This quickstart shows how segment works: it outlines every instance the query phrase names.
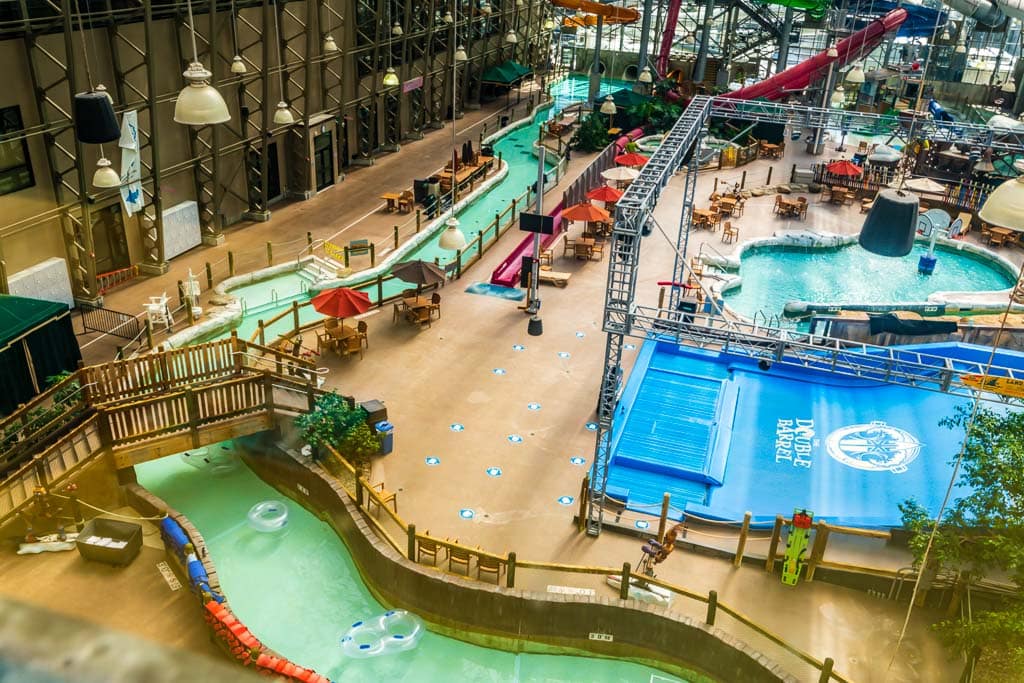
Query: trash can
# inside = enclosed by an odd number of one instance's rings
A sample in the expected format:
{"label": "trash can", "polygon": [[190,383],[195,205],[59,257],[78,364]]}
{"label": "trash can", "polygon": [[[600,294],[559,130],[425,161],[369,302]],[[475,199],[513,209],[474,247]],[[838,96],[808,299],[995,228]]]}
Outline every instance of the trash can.
{"label": "trash can", "polygon": [[375,424],[376,433],[381,437],[380,455],[386,455],[392,453],[394,442],[394,425],[387,421],[380,421]]}
{"label": "trash can", "polygon": [[500,128],[504,128],[508,126],[510,121],[510,117],[506,115],[504,115],[500,117]]}

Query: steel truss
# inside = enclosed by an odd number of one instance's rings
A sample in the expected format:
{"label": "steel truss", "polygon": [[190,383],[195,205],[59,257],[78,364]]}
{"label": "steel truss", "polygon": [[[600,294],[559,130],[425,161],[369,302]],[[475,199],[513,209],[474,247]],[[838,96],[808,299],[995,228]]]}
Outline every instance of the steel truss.
{"label": "steel truss", "polygon": [[[873,114],[764,102],[753,102],[697,96],[690,103],[618,203],[612,232],[603,324],[607,337],[604,365],[598,397],[595,454],[591,469],[585,529],[590,536],[601,532],[610,458],[610,437],[623,374],[621,363],[622,347],[627,336],[643,339],[663,338],[674,343],[721,349],[774,363],[825,370],[839,374],[966,396],[980,395],[987,400],[1008,401],[1004,396],[975,389],[963,381],[965,376],[985,374],[985,364],[948,361],[942,358],[771,328],[757,327],[701,314],[682,314],[676,309],[679,293],[672,294],[667,308],[640,307],[635,302],[642,238],[653,226],[652,215],[664,187],[675,172],[683,171],[683,206],[677,241],[678,254],[673,271],[673,281],[685,280],[685,261],[701,142],[712,116],[801,126],[865,128],[897,136],[964,140],[1010,153],[1024,154],[1024,135],[1008,131],[996,133],[983,126],[947,123],[919,117],[906,122]],[[998,368],[995,373],[1024,380],[1024,373]]]}

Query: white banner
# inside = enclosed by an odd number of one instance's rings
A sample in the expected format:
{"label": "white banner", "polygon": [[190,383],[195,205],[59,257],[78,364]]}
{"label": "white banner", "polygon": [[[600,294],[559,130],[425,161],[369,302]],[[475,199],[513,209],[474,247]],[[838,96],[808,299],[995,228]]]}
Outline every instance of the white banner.
{"label": "white banner", "polygon": [[142,210],[144,202],[142,193],[137,116],[137,111],[125,111],[122,121],[121,136],[119,143],[122,151],[121,162],[121,185],[120,190],[123,203],[126,212],[129,217]]}

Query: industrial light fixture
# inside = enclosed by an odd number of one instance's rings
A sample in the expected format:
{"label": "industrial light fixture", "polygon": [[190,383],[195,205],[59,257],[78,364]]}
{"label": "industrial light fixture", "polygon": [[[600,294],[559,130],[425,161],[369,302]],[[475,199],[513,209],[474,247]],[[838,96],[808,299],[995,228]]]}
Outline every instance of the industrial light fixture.
{"label": "industrial light fixture", "polygon": [[454,56],[456,62],[460,62],[468,60],[468,55],[464,46],[460,45],[456,49]]}
{"label": "industrial light fixture", "polygon": [[451,11],[446,11],[445,15],[443,16],[442,21],[447,24],[451,24],[455,21],[452,14]]}
{"label": "industrial light fixture", "polygon": [[234,55],[229,69],[232,74],[239,75],[245,74],[247,70],[246,66],[241,56],[238,48],[237,31],[237,15],[234,0],[231,1],[231,34]]}
{"label": "industrial light fixture", "polygon": [[865,72],[858,62],[846,75],[846,82],[859,85],[865,83]]}
{"label": "industrial light fixture", "polygon": [[828,58],[834,58],[838,57],[838,50],[834,45],[828,48],[826,54]]}
{"label": "industrial light fixture", "polygon": [[515,5],[517,8],[521,8],[525,6],[525,4],[524,0],[515,0]]}
{"label": "industrial light fixture", "polygon": [[940,36],[941,40],[946,41],[950,41],[951,39],[951,34],[948,28],[946,28]]}
{"label": "industrial light fixture", "polygon": [[514,30],[510,29],[507,33],[505,37],[505,42],[508,44],[518,44],[518,37]]}
{"label": "industrial light fixture", "polygon": [[1024,229],[1024,213],[1019,209],[1024,203],[1024,162],[1016,161],[1013,168],[1022,175],[1004,182],[991,192],[979,211],[978,216],[980,220],[988,224],[1018,230]]}
{"label": "industrial light fixture", "polygon": [[176,122],[188,125],[202,126],[227,122],[231,119],[226,102],[219,92],[208,82],[212,77],[212,73],[205,68],[198,58],[191,1],[187,0],[187,13],[193,54],[193,58],[183,75],[187,83],[177,98],[173,117]]}
{"label": "industrial light fixture", "polygon": [[279,47],[278,51],[279,63],[278,73],[280,93],[281,99],[277,105],[273,118],[273,123],[281,125],[286,125],[294,123],[294,118],[285,99],[285,90],[283,73],[284,71],[284,55],[280,48],[281,44],[280,37],[278,13],[275,8],[274,14],[274,19],[276,42]]}
{"label": "industrial light fixture", "polygon": [[326,11],[327,9],[328,21],[327,30],[324,38],[322,50],[323,54],[330,54],[338,51],[338,47],[336,42],[332,35],[333,19],[333,11],[327,3],[325,3]]}
{"label": "industrial light fixture", "polygon": [[121,183],[119,174],[113,169],[110,161],[104,157],[102,155],[97,162],[97,168],[92,179],[92,186],[99,188],[115,188],[119,187]]}
{"label": "industrial light fixture", "polygon": [[1016,92],[1016,88],[1012,79],[1012,77],[1008,77],[1000,86],[999,91],[1003,93],[1011,94]]}
{"label": "industrial light fixture", "polygon": [[600,107],[600,112],[607,115],[613,115],[616,113],[617,109],[614,99],[611,95],[606,95],[606,96]]}
{"label": "industrial light fixture", "polygon": [[964,54],[967,52],[967,48],[966,43],[960,43],[954,49],[955,54]]}
{"label": "industrial light fixture", "polygon": [[839,85],[835,90],[830,98],[830,102],[833,107],[838,107],[842,106],[845,102],[845,92],[843,86]]}
{"label": "industrial light fixture", "polygon": [[465,236],[459,228],[460,222],[453,214],[445,222],[446,228],[440,238],[438,243],[440,248],[448,250],[455,251],[465,248],[467,241]]}
{"label": "industrial light fixture", "polygon": [[395,21],[392,26],[391,32],[392,36],[398,37],[403,35],[404,32],[399,22]]}
{"label": "industrial light fixture", "polygon": [[554,29],[555,25],[553,19],[549,18],[545,20],[543,26],[544,30],[550,31]]}
{"label": "industrial light fixture", "polygon": [[382,82],[383,86],[392,87],[400,85],[400,80],[394,68],[390,66],[386,69]]}
{"label": "industrial light fixture", "polygon": [[652,73],[649,67],[645,66],[643,68],[638,76],[638,82],[647,84],[652,83],[653,79]]}
{"label": "industrial light fixture", "polygon": [[869,252],[883,256],[894,257],[906,256],[912,251],[917,228],[919,199],[916,194],[899,190],[883,189],[877,195],[862,228],[859,238],[859,245]]}

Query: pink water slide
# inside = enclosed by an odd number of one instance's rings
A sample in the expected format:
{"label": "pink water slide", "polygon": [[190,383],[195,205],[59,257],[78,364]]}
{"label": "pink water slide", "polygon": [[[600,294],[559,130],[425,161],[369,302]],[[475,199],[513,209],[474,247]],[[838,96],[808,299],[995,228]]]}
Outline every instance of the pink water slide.
{"label": "pink water slide", "polygon": [[887,33],[897,30],[909,15],[905,9],[897,8],[872,21],[863,29],[842,40],[835,46],[838,54],[836,57],[829,57],[826,50],[761,82],[725,94],[720,97],[750,100],[760,98],[775,101],[806,88],[813,82],[824,80],[832,63],[837,68],[862,58],[881,43]]}

